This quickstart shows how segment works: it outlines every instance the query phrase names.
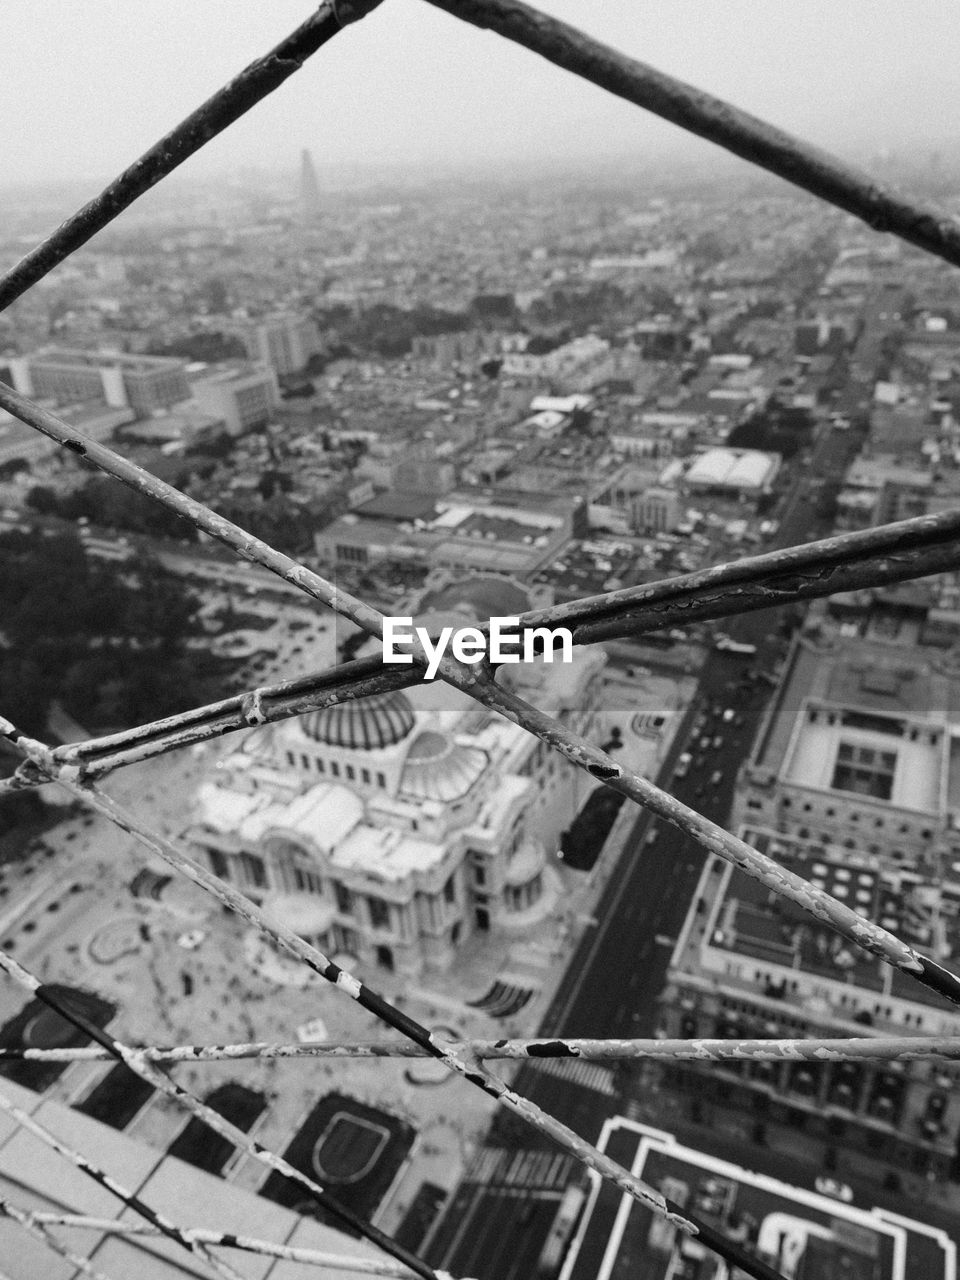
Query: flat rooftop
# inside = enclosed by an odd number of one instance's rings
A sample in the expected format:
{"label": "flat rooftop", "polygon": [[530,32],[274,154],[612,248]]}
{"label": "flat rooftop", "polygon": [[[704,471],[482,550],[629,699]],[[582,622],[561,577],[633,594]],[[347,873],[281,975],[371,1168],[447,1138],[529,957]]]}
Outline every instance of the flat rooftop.
{"label": "flat rooftop", "polygon": [[[605,1121],[598,1146],[646,1182],[739,1239],[745,1248],[775,1265],[780,1250],[779,1268],[787,1275],[843,1276],[853,1280],[904,1280],[914,1276],[929,1280],[954,1280],[957,1246],[945,1233],[916,1220],[875,1207],[847,1204],[788,1184],[683,1145],[670,1134],[618,1116]],[[716,1256],[676,1232],[635,1200],[591,1174],[591,1189],[585,1210],[560,1275],[560,1280],[664,1280],[680,1274],[706,1279],[718,1275]],[[679,1271],[677,1255],[684,1247],[692,1269]],[[792,1269],[784,1265],[786,1258],[793,1259]]]}
{"label": "flat rooftop", "polygon": [[866,796],[900,808],[931,814],[939,814],[941,779],[944,763],[943,738],[934,744],[927,735],[912,737],[906,723],[899,718],[869,717],[841,710],[829,719],[808,703],[781,772],[782,781],[811,789]]}
{"label": "flat rooftop", "polygon": [[[792,902],[735,869],[722,883],[720,902],[712,908],[714,925],[707,945],[737,955],[909,1001],[946,1010],[946,1001],[873,955],[847,942],[840,935]],[[882,871],[865,859],[857,860],[847,851],[762,830],[746,829],[742,837],[783,867],[831,894],[866,919],[877,922],[916,949],[932,955],[943,946],[955,955],[960,949],[960,885],[943,885],[904,871]]]}
{"label": "flat rooftop", "polygon": [[687,470],[684,478],[687,484],[708,487],[719,487],[750,491],[759,491],[773,479],[779,467],[779,455],[753,450],[741,450],[718,447],[710,449],[697,458]]}
{"label": "flat rooftop", "polygon": [[858,793],[910,809],[933,813],[940,812],[942,782],[949,758],[949,726],[960,726],[960,680],[937,665],[943,656],[929,650],[860,637],[823,642],[800,636],[791,650],[762,732],[758,737],[751,764],[799,786]]}
{"label": "flat rooftop", "polygon": [[65,349],[47,349],[25,357],[32,366],[97,368],[108,367],[120,367],[131,372],[144,372],[187,367],[185,361],[174,357],[151,356],[127,353]]}

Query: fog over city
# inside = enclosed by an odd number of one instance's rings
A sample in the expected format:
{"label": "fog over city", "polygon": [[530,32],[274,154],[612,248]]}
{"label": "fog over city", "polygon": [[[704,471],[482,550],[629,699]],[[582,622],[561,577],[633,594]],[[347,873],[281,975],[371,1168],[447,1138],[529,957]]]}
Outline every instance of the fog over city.
{"label": "fog over city", "polygon": [[[709,157],[710,147],[565,74],[492,33],[471,28],[420,0],[388,0],[191,162],[191,172],[218,171],[239,165],[288,166],[299,144],[312,146],[317,164],[464,165],[477,162],[678,155]],[[768,0],[658,0],[549,0],[544,9],[634,56],[855,160],[907,144],[952,146],[960,103],[954,56],[960,44],[960,6],[926,0],[811,0],[788,6]],[[30,180],[105,180],[252,60],[302,22],[310,8],[291,0],[256,6],[229,1],[86,0],[7,0],[3,6],[5,63],[0,109],[7,124],[1,185]]]}

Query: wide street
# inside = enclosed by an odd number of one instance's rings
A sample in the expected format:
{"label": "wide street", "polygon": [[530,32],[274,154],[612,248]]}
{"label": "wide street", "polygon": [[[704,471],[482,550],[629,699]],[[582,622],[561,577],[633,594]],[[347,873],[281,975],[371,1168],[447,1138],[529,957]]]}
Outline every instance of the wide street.
{"label": "wide street", "polygon": [[[539,1034],[615,1037],[651,1036],[657,1025],[657,998],[664,984],[671,949],[689,905],[705,855],[672,825],[652,822],[648,814],[640,813],[622,858],[612,874],[596,912],[597,925],[587,929],[569,965],[566,980],[544,1018]],[[546,1189],[534,1179],[538,1166],[528,1161],[529,1176],[508,1195],[498,1181],[463,1181],[429,1251],[429,1261],[456,1274],[503,1280],[513,1275],[530,1274],[529,1263],[537,1257],[556,1210],[555,1185]],[[661,781],[667,782],[701,708],[736,706],[741,725],[707,715],[701,732],[722,742],[696,754],[688,773],[671,787],[680,799],[721,823],[726,820],[738,767],[749,748],[768,686],[760,684],[748,691],[728,689],[752,659],[716,653],[707,660],[696,699],[666,761]],[[604,1119],[621,1109],[613,1071],[582,1065],[570,1078],[526,1064],[516,1076],[515,1087],[592,1142],[598,1137]],[[524,1125],[502,1114],[489,1135],[488,1145],[514,1151],[549,1146]],[[525,1222],[529,1197],[550,1197],[542,1212]],[[716,770],[723,776],[715,787],[709,781]],[[482,1175],[485,1162],[478,1160],[474,1168]],[[512,1167],[501,1160],[500,1166],[509,1175]]]}
{"label": "wide street", "polygon": [[[689,907],[705,855],[678,830],[641,812],[598,905],[595,925],[587,929],[569,963],[566,979],[538,1029],[540,1035],[615,1037],[653,1036],[658,1024],[657,999],[663,987],[673,942]],[[556,1184],[542,1181],[543,1161],[515,1159],[518,1152],[555,1149],[523,1123],[502,1111],[427,1247],[428,1261],[455,1274],[494,1280],[530,1275],[550,1228],[557,1206]],[[758,645],[754,657],[711,651],[701,674],[698,690],[657,780],[690,806],[724,826],[728,817],[738,768],[748,754],[770,690],[766,683],[738,684],[749,666],[770,672],[783,654],[782,610],[764,610],[723,621],[722,628],[735,638]],[[598,1137],[604,1118],[623,1110],[622,1094],[631,1092],[629,1076],[622,1080],[610,1069],[580,1062],[563,1073],[525,1064],[514,1079],[514,1087],[592,1142]],[[854,445],[849,434],[823,430],[781,504],[776,547],[805,542],[830,531],[817,517],[817,485],[842,473]],[[672,778],[678,756],[689,749],[694,760],[684,778]],[[733,708],[737,719],[724,723],[721,712]],[[490,1158],[497,1149],[510,1152],[514,1159]]]}

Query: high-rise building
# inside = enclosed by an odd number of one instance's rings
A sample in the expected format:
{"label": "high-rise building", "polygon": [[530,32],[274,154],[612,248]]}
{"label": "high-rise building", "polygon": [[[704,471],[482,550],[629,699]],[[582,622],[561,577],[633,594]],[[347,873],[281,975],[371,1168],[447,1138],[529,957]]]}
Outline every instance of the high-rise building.
{"label": "high-rise building", "polygon": [[195,401],[205,412],[223,421],[231,435],[238,435],[265,426],[269,421],[279,399],[276,376],[272,370],[264,365],[239,361],[226,361],[206,368],[194,379],[192,388]]}
{"label": "high-rise building", "polygon": [[304,148],[301,153],[301,160],[299,194],[300,210],[301,216],[304,221],[311,221],[316,219],[321,212],[319,187],[311,155],[308,149]]}
{"label": "high-rise building", "polygon": [[310,317],[290,312],[280,312],[265,318],[247,328],[242,335],[250,358],[267,365],[281,376],[299,373],[305,368],[311,357],[319,348],[319,336],[316,325]]}

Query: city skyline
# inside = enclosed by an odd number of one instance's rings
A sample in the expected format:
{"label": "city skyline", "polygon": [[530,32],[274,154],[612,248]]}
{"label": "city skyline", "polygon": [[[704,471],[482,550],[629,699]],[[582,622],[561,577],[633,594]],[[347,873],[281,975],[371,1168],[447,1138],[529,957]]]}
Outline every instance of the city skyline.
{"label": "city skyline", "polygon": [[[562,72],[506,41],[478,31],[427,5],[399,1],[381,5],[186,166],[196,175],[252,164],[272,166],[286,150],[295,164],[298,145],[311,147],[318,168],[347,163],[419,165],[611,157],[710,157],[713,148],[587,84],[568,82]],[[571,0],[553,0],[546,10],[633,56],[863,164],[874,154],[923,139],[936,148],[953,142],[944,124],[959,97],[948,56],[960,36],[960,11],[932,13],[928,6],[852,3],[838,9],[817,0],[790,14],[790,27],[758,0],[737,0],[719,12],[697,0],[683,0],[665,12],[637,12],[623,0],[608,0],[585,15]],[[79,12],[57,0],[38,11],[16,0],[7,8],[9,73],[0,94],[4,118],[16,123],[15,142],[7,148],[5,183],[75,179],[97,183],[127,164],[203,100],[303,21],[309,12],[292,0],[277,4],[267,15],[216,1],[200,8],[141,6],[134,25],[116,3],[103,2]]]}

